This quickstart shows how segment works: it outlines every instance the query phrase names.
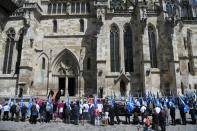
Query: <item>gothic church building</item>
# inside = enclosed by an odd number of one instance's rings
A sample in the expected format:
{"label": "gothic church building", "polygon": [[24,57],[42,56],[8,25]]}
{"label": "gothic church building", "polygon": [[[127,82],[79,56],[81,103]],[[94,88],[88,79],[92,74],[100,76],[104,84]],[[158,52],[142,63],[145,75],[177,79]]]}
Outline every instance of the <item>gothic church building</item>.
{"label": "gothic church building", "polygon": [[197,2],[194,0],[24,0],[16,10],[7,18],[3,18],[6,22],[2,27],[0,31],[0,96],[10,96],[22,94],[28,96],[46,96],[51,89],[55,92],[63,90],[65,96],[81,96],[98,95],[102,93],[104,97],[113,95],[118,96],[127,96],[131,95],[136,96],[144,95],[150,93],[158,93],[162,95],[172,95],[183,94],[197,89]]}

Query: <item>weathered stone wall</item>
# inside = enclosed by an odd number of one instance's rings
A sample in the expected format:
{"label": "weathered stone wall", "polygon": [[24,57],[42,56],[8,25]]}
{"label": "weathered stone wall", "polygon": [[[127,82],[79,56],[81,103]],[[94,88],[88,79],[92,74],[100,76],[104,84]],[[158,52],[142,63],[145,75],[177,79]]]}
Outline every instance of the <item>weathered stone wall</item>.
{"label": "weathered stone wall", "polygon": [[[46,70],[42,70],[41,67],[41,61],[43,56],[46,57],[46,63],[48,63],[48,59],[50,59],[50,66],[51,68],[58,57],[59,54],[65,49],[67,49],[71,51],[78,61],[84,61],[80,63],[83,64],[82,67],[83,74],[82,77],[84,77],[86,83],[80,82],[81,89],[85,88],[85,92],[82,94],[90,94],[95,93],[96,85],[96,60],[96,40],[94,35],[92,35],[94,31],[95,26],[93,25],[94,19],[90,18],[84,18],[85,27],[85,31],[84,32],[80,32],[80,24],[79,19],[72,18],[64,19],[60,18],[56,19],[57,21],[57,33],[53,33],[53,18],[49,18],[51,19],[45,19],[41,21],[38,28],[37,27],[37,32],[35,40],[35,49],[39,51],[35,53],[36,58],[35,56],[34,63],[35,61],[34,68],[35,72],[34,79],[34,84],[35,90],[36,92],[38,88],[43,90],[40,94],[46,94],[47,86],[47,68],[46,66]],[[49,87],[54,90],[58,92],[58,83],[57,79],[56,79],[51,76],[50,78],[49,76]],[[87,71],[87,58],[91,58],[91,69]],[[85,50],[82,52],[83,48]],[[52,74],[55,72],[51,72]],[[43,33],[38,33],[41,32]]]}

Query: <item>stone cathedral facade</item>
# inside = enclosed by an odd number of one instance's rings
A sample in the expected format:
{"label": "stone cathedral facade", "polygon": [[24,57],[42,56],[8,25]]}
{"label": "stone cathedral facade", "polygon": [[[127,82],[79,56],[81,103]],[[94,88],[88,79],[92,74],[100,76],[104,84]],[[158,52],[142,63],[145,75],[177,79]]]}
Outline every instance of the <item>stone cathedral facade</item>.
{"label": "stone cathedral facade", "polygon": [[32,95],[37,96],[46,96],[50,90],[56,92],[63,90],[65,96],[86,96],[103,94],[103,96],[127,96],[131,95],[136,96],[144,95],[151,92],[163,95],[175,95],[192,91],[197,89],[197,2],[194,0],[27,0],[22,2],[18,8],[7,18],[2,18],[7,21],[2,27],[0,31],[0,96],[18,95],[22,94],[28,96]]}

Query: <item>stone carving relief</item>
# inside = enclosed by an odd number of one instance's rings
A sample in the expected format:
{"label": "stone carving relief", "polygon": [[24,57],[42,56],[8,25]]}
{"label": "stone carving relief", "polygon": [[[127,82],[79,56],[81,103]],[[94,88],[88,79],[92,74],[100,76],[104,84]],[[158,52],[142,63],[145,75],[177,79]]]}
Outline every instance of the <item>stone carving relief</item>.
{"label": "stone carving relief", "polygon": [[77,69],[76,69],[74,64],[71,59],[67,58],[65,59],[63,59],[60,63],[58,69],[59,67],[58,72],[58,74],[61,75],[69,75],[73,76],[77,75],[76,72],[77,74]]}

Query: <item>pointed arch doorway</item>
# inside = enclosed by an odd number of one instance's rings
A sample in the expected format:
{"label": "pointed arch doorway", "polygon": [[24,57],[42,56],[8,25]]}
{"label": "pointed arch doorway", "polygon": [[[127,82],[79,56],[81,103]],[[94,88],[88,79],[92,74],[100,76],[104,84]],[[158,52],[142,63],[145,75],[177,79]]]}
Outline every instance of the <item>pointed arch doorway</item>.
{"label": "pointed arch doorway", "polygon": [[126,89],[126,85],[124,81],[122,79],[120,82],[120,92],[121,96],[125,97],[126,95],[127,90]]}
{"label": "pointed arch doorway", "polygon": [[57,56],[55,60],[52,68],[52,72],[53,80],[55,81],[55,85],[56,91],[60,92],[61,94],[61,96],[75,96],[79,95],[79,64],[76,57],[75,56],[70,50],[66,49],[65,49]]}

